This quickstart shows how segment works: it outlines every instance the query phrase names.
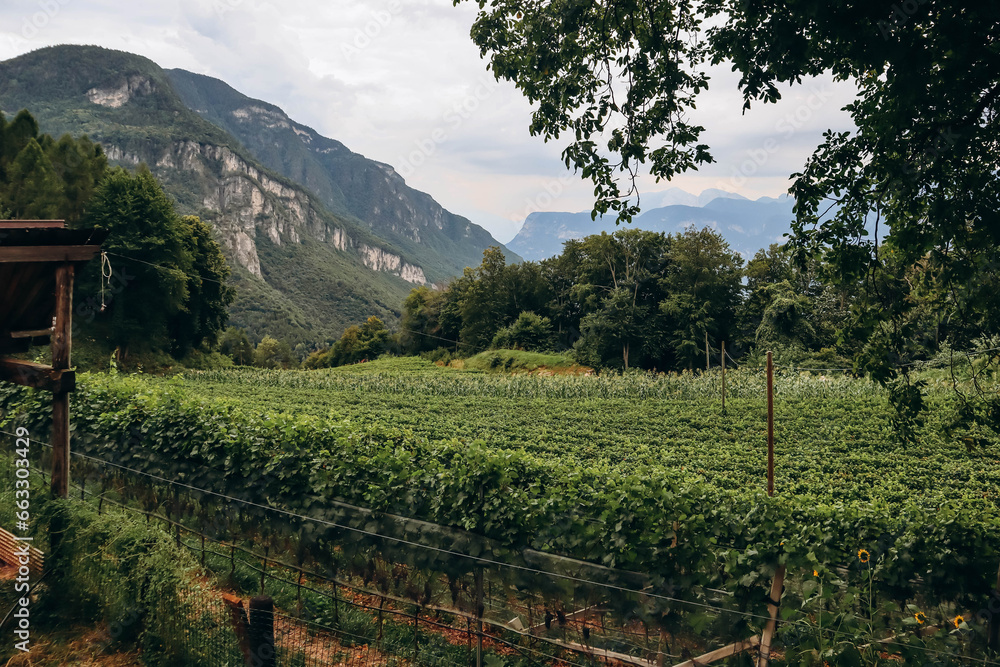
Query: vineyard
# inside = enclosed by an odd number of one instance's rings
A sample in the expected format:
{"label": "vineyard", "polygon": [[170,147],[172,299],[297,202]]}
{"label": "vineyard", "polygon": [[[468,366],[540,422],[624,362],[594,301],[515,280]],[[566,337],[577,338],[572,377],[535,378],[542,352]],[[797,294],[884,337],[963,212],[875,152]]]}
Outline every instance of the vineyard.
{"label": "vineyard", "polygon": [[[774,655],[776,664],[857,665],[902,658],[908,664],[983,664],[1000,605],[994,592],[1000,555],[1000,459],[996,440],[980,432],[942,435],[956,400],[945,385],[928,389],[932,410],[913,443],[893,439],[886,396],[876,385],[844,376],[782,370],[776,380],[776,497],[765,495],[764,374],[751,369],[729,373],[724,411],[719,375],[515,376],[458,371],[409,358],[315,372],[243,370],[184,374],[173,378],[85,375],[74,408],[76,469],[101,497],[140,505],[217,536],[241,535],[256,546],[420,606],[444,608],[503,625],[515,616],[538,632],[513,635],[513,643],[546,638],[557,645],[631,655],[638,664],[672,664],[759,634],[767,621],[770,585],[780,567],[787,569]],[[2,389],[2,426],[25,426],[44,438],[48,417],[43,397],[24,390]]]}

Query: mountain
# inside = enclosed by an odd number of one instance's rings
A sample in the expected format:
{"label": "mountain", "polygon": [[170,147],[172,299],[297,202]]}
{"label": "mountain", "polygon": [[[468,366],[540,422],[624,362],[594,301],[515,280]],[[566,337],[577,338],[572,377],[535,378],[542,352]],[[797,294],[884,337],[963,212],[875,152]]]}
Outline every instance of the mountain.
{"label": "mountain", "polygon": [[[174,88],[187,106],[240,141],[264,166],[308,188],[334,214],[361,222],[382,239],[389,241],[423,269],[429,280],[438,281],[462,273],[465,267],[479,265],[484,248],[499,244],[485,229],[443,209],[430,195],[410,188],[391,166],[371,160],[351,151],[338,141],[324,137],[311,128],[295,122],[276,106],[241,94],[223,81],[176,68],[167,72]],[[509,252],[508,259],[520,259]]]}
{"label": "mountain", "polygon": [[178,70],[166,71],[144,57],[97,47],[60,46],[43,49],[0,63],[0,109],[9,114],[27,108],[39,121],[43,133],[88,135],[102,144],[112,162],[130,166],[146,163],[176,201],[179,212],[199,215],[211,225],[234,270],[238,296],[230,314],[234,324],[245,327],[255,339],[268,332],[295,343],[314,343],[338,337],[345,327],[374,314],[392,322],[398,316],[403,298],[413,286],[443,280],[480,261],[483,248],[498,244],[484,229],[443,209],[428,195],[409,188],[390,166],[370,160],[288,118],[278,107],[246,97],[219,80]]}
{"label": "mountain", "polygon": [[[715,189],[707,190],[696,196],[675,187],[662,192],[643,195],[640,202],[644,211],[632,220],[631,227],[656,232],[676,233],[689,226],[710,227],[720,232],[733,249],[748,257],[775,242],[781,242],[794,217],[792,210],[794,200],[787,196],[750,200],[740,195]],[[539,260],[559,254],[565,241],[603,232],[614,232],[617,228],[613,217],[591,219],[590,212],[572,213],[540,212],[529,215],[520,231],[507,246],[527,260]]]}

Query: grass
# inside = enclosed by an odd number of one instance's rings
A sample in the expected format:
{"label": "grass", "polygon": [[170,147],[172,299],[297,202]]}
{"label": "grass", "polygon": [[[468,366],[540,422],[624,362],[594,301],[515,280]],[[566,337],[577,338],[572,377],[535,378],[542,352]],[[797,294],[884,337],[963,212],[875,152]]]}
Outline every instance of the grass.
{"label": "grass", "polygon": [[532,352],[517,350],[501,350],[486,351],[464,360],[453,361],[452,365],[461,368],[491,372],[529,373],[536,372],[555,374],[583,374],[592,370],[576,363],[571,355],[565,354]]}

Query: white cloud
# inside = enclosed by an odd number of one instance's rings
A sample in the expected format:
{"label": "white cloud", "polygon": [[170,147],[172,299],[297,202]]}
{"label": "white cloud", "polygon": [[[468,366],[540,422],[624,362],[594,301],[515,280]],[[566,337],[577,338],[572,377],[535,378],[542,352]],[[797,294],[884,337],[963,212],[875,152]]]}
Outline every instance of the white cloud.
{"label": "white cloud", "polygon": [[[567,175],[560,158],[561,146],[529,136],[530,107],[510,83],[496,83],[468,34],[475,15],[475,2],[452,6],[452,0],[288,0],[279,4],[256,0],[162,0],[154,4],[110,0],[12,0],[0,5],[0,58],[7,59],[40,47],[63,43],[94,44],[139,53],[167,68],[178,67],[221,78],[243,93],[279,105],[295,119],[365,155],[405,170],[414,153],[424,152],[420,165],[408,170],[407,181],[456,212],[467,215],[505,239],[527,214],[535,210],[590,210],[593,186]],[[646,192],[677,186],[694,193],[715,186],[752,197],[775,196],[788,189],[788,174],[801,168],[825,129],[851,127],[840,109],[854,92],[847,86],[812,80],[790,91],[778,105],[758,105],[744,116],[737,75],[719,66],[692,119],[708,128],[704,136],[718,163],[663,184],[645,176],[639,183]]]}

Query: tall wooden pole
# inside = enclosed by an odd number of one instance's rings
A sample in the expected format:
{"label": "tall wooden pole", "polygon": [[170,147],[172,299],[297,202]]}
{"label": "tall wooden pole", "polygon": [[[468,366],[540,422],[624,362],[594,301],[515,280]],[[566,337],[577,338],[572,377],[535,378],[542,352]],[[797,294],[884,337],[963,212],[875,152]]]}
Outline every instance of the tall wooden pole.
{"label": "tall wooden pole", "polygon": [[722,409],[725,413],[726,387],[726,352],[725,341],[721,341],[721,359],[722,381]]}
{"label": "tall wooden pole", "polygon": [[705,332],[705,342],[706,364],[706,372],[710,370],[710,359],[709,340],[707,330]]}
{"label": "tall wooden pole", "polygon": [[[55,321],[51,346],[52,356],[52,368],[59,370],[68,370],[71,365],[72,298],[74,278],[74,266],[68,262],[56,268]],[[68,498],[70,470],[70,404],[69,393],[65,391],[57,391],[53,396],[52,440],[53,450],[51,489],[54,495],[63,498]]]}
{"label": "tall wooden pole", "polygon": [[769,496],[774,496],[774,414],[773,391],[773,359],[772,352],[768,350],[767,357],[767,407],[768,411],[767,432],[768,457],[767,470],[767,491]]}
{"label": "tall wooden pole", "polygon": [[[776,627],[780,601],[782,593],[785,573],[785,565],[779,565],[774,577],[768,602],[769,619],[762,633],[759,653],[756,667],[769,667],[771,663],[771,645]],[[768,422],[767,429],[768,451],[767,489],[768,495],[774,497],[774,441],[773,380],[773,358],[772,351],[767,352],[767,388]]]}

